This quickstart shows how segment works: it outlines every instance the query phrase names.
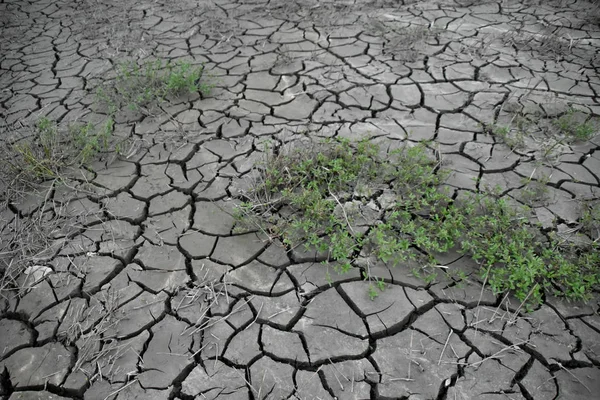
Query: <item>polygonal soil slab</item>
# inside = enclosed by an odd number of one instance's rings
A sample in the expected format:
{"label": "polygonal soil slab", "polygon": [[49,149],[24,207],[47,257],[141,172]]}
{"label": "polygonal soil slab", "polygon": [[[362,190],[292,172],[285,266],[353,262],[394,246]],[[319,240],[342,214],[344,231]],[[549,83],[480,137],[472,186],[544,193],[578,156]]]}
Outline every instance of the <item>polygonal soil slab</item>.
{"label": "polygonal soil slab", "polygon": [[49,343],[41,347],[35,348],[26,348],[19,350],[0,363],[0,368],[7,368],[11,382],[16,389],[35,388],[41,388],[48,384],[59,386],[65,378],[70,369],[71,365],[72,353],[65,348],[62,344],[56,343]]}
{"label": "polygonal soil slab", "polygon": [[144,371],[138,377],[140,384],[145,388],[163,389],[169,387],[173,381],[181,372],[194,363],[190,350],[193,338],[185,332],[189,326],[185,323],[177,320],[168,314],[164,319],[151,328],[153,335],[144,354],[142,361],[142,367]]}
{"label": "polygonal soil slab", "polygon": [[182,393],[191,396],[200,396],[207,399],[214,400],[221,396],[234,396],[239,393],[243,395],[248,396],[245,379],[245,371],[228,367],[218,360],[214,362],[207,362],[204,367],[200,366],[195,367],[182,383]]}
{"label": "polygonal soil slab", "polygon": [[458,358],[451,362],[442,359],[443,352],[448,351],[444,347],[444,343],[437,342],[417,331],[409,329],[390,337],[377,340],[376,349],[372,357],[381,372],[381,379],[377,386],[377,391],[380,396],[397,397],[417,395],[423,398],[431,399],[436,398],[443,385],[449,385],[451,379],[458,371],[457,362],[467,354],[470,348],[455,335],[451,336],[448,346],[452,346]]}
{"label": "polygonal soil slab", "polygon": [[26,325],[17,320],[7,319],[2,319],[0,322],[0,360],[11,354],[16,350],[27,345],[32,344],[33,340],[33,335]]}

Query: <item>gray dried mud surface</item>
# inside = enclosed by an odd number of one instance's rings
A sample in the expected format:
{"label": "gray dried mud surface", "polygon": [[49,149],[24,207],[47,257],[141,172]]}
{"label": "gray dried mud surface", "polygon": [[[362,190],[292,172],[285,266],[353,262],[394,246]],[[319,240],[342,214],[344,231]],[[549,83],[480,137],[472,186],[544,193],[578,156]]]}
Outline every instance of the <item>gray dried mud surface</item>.
{"label": "gray dried mud surface", "polygon": [[[539,118],[550,118],[571,105],[600,118],[600,11],[587,1],[282,1],[249,0],[227,1],[18,1],[0,2],[0,114],[5,127],[45,116],[61,122],[93,119],[94,87],[106,80],[115,64],[130,58],[184,59],[205,66],[214,87],[206,97],[196,94],[164,104],[152,115],[133,113],[117,117],[115,132],[135,143],[129,155],[98,164],[65,187],[57,186],[42,197],[20,201],[2,212],[4,241],[14,221],[50,204],[78,217],[57,240],[56,252],[44,262],[48,274],[26,291],[7,293],[0,302],[0,399],[57,399],[412,399],[592,399],[600,393],[600,320],[597,301],[582,306],[551,298],[532,314],[520,314],[516,300],[497,298],[475,276],[460,287],[442,278],[430,286],[412,277],[408,268],[374,268],[373,273],[391,284],[374,302],[370,300],[359,270],[343,275],[332,274],[309,253],[289,252],[277,241],[269,242],[259,233],[238,234],[231,213],[266,142],[289,143],[302,136],[358,138],[369,133],[382,142],[434,140],[453,173],[448,183],[457,189],[473,190],[484,184],[498,185],[508,197],[518,193],[524,179],[546,170],[551,199],[534,209],[546,226],[567,225],[578,217],[573,198],[600,199],[600,137],[564,145],[550,163],[540,158],[545,139],[534,137],[516,151],[482,129],[482,125],[512,119],[502,105],[510,103]],[[472,273],[472,264],[458,256],[443,261]]]}

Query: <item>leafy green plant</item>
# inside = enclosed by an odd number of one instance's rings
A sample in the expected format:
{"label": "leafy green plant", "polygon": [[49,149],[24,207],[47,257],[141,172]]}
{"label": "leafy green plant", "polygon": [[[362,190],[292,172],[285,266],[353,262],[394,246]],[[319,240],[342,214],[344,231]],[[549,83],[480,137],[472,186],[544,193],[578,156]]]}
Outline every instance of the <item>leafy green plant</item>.
{"label": "leafy green plant", "polygon": [[548,184],[550,180],[550,176],[541,176],[540,178],[535,180],[531,178],[524,178],[522,182],[524,186],[521,189],[520,196],[520,200],[526,204],[531,206],[537,203],[543,202],[547,199],[549,190]]}
{"label": "leafy green plant", "polygon": [[196,93],[209,94],[210,86],[202,81],[205,69],[201,66],[195,66],[188,62],[178,61],[174,62],[170,61],[155,60],[146,62],[141,65],[132,61],[121,64],[117,70],[117,75],[110,86],[97,88],[97,99],[108,107],[109,114],[113,114],[121,109],[126,108],[135,111],[155,103],[164,101],[171,97],[176,97],[188,93]]}
{"label": "leafy green plant", "polygon": [[582,202],[581,206],[582,210],[582,215],[580,219],[581,227],[584,233],[588,235],[592,240],[596,241],[596,242],[600,240],[600,201],[592,201],[588,200]]}
{"label": "leafy green plant", "polygon": [[[328,261],[334,261],[337,272],[346,272],[354,267],[357,257],[373,257],[393,266],[415,260],[423,266],[413,271],[429,285],[438,278],[434,254],[458,249],[479,263],[483,280],[497,293],[510,291],[530,305],[542,302],[545,291],[557,292],[569,298],[587,298],[600,281],[598,246],[568,247],[555,236],[543,233],[529,222],[528,208],[519,208],[505,197],[483,193],[455,198],[441,187],[448,173],[440,168],[439,162],[429,155],[426,142],[415,145],[405,142],[396,149],[383,154],[380,148],[368,140],[354,142],[344,139],[336,139],[316,144],[312,143],[293,149],[269,152],[252,190],[246,193],[237,214],[239,220],[258,227],[270,236],[280,238],[291,250],[299,246],[325,253]],[[386,285],[363,269],[363,277],[370,282],[368,294],[373,299]],[[525,184],[543,184],[540,188],[531,189],[536,198],[544,194],[545,185],[542,180]],[[393,200],[384,205],[379,199],[383,192]],[[586,220],[597,221],[599,216],[591,212]]]}
{"label": "leafy green plant", "polygon": [[[501,292],[507,289],[514,291],[518,298],[523,299],[542,271],[539,270],[540,266],[535,263],[535,248],[530,245],[536,242],[537,238],[534,231],[503,198],[497,199],[491,197],[479,196],[471,206],[468,213],[469,223],[464,238],[461,242],[461,248],[480,264],[487,280],[494,292]],[[539,300],[542,292],[534,293],[533,300]]]}
{"label": "leafy green plant", "polygon": [[109,149],[109,143],[114,127],[114,122],[112,118],[108,118],[100,128],[96,129],[94,125],[90,123],[82,126],[69,126],[69,129],[74,147],[79,150],[79,155],[75,158],[80,165],[88,164],[98,153]]}
{"label": "leafy green plant", "polygon": [[367,293],[370,299],[373,300],[379,296],[379,292],[383,292],[387,285],[383,278],[378,278],[370,276],[366,271],[363,271],[363,276],[364,280],[370,282]]}
{"label": "leafy green plant", "polygon": [[510,204],[503,198],[497,199],[487,196],[481,195],[476,198],[476,206],[468,217],[469,225],[461,244],[462,249],[480,263],[486,280],[497,294],[509,290],[522,300],[527,299],[530,304],[539,304],[543,298],[543,293],[548,291],[574,299],[588,299],[592,291],[600,282],[600,264],[593,265],[592,261],[600,259],[597,245],[584,248],[574,246],[566,247],[562,245],[556,236],[552,234],[545,236],[528,222],[525,208],[521,210]]}
{"label": "leafy green plant", "polygon": [[597,133],[595,124],[591,121],[581,121],[577,119],[575,109],[571,108],[562,116],[552,121],[553,125],[563,134],[569,139],[582,141],[587,140],[594,136]]}
{"label": "leafy green plant", "polygon": [[494,124],[486,127],[487,132],[500,139],[509,147],[514,150],[523,149],[525,146],[525,136],[526,132],[524,123],[521,121],[517,128],[513,128],[509,125],[505,125],[505,126]]}
{"label": "leafy green plant", "polygon": [[43,117],[37,121],[29,137],[13,144],[9,150],[8,160],[11,172],[23,182],[33,182],[58,177],[61,169],[71,166],[80,166],[88,164],[102,151],[108,150],[114,124],[111,118],[107,119],[101,127],[97,128],[92,124],[70,124],[66,128],[47,118]]}
{"label": "leafy green plant", "polygon": [[463,288],[468,280],[468,275],[462,270],[454,268],[448,270],[447,274],[449,278],[455,282],[455,286],[458,288]]}

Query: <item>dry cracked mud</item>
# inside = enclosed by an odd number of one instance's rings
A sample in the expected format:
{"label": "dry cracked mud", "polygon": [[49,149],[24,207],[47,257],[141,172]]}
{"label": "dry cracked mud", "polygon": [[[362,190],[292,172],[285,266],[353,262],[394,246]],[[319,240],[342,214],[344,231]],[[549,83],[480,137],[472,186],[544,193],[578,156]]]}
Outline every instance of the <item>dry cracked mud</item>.
{"label": "dry cracked mud", "polygon": [[[358,138],[368,133],[385,142],[432,140],[453,172],[448,183],[460,191],[498,185],[506,196],[518,197],[523,178],[539,178],[546,172],[550,199],[535,205],[535,213],[544,226],[571,225],[579,215],[574,199],[600,199],[600,137],[553,146],[561,151],[547,158],[549,139],[532,133],[521,147],[512,149],[482,126],[513,119],[515,106],[522,114],[548,120],[571,107],[600,118],[600,11],[597,3],[580,0],[298,1],[274,0],[11,1],[0,2],[0,115],[4,121],[3,141],[16,123],[46,116],[60,122],[91,119],[95,116],[93,88],[107,80],[114,65],[129,58],[183,59],[203,64],[214,87],[208,96],[195,94],[163,104],[153,115],[131,112],[119,115],[114,131],[134,143],[128,155],[93,165],[86,173],[72,178],[69,186],[49,185],[43,196],[23,199],[2,212],[2,240],[9,240],[14,224],[42,209],[74,217],[53,236],[54,245],[28,289],[7,292],[0,302],[0,398],[14,400],[183,399],[540,399],[592,399],[600,393],[600,320],[597,302],[574,304],[550,297],[535,312],[524,314],[515,299],[495,297],[473,274],[464,286],[442,278],[430,285],[411,276],[409,269],[378,266],[371,272],[390,284],[375,301],[369,299],[359,268],[343,276],[331,273],[309,252],[289,251],[277,241],[270,242],[259,232],[237,233],[231,212],[266,142],[288,143],[301,136]],[[447,256],[446,265],[473,271],[473,264],[464,258]]]}

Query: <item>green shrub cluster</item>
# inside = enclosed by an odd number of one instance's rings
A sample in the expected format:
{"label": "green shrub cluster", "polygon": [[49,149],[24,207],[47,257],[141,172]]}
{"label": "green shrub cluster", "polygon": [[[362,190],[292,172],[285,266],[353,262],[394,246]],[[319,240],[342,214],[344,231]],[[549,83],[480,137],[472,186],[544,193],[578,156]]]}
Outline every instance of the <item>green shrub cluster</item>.
{"label": "green shrub cluster", "polygon": [[[457,199],[443,184],[449,172],[440,168],[440,163],[430,156],[426,143],[412,145],[406,142],[394,150],[385,153],[368,139],[356,142],[340,139],[304,146],[268,157],[260,169],[260,177],[238,209],[238,217],[249,224],[258,225],[272,236],[279,237],[290,249],[300,245],[327,254],[328,261],[334,261],[340,273],[352,269],[359,255],[374,256],[388,264],[397,265],[411,261],[421,262],[423,266],[436,265],[434,254],[457,250],[470,256],[479,263],[483,280],[497,293],[509,291],[530,304],[540,303],[547,291],[575,299],[587,299],[600,281],[600,255],[597,243],[569,245],[556,235],[543,233],[528,221],[527,208],[520,208],[506,199],[489,193],[474,193]],[[593,235],[592,229],[598,226],[599,212],[595,208],[586,214],[587,234]],[[389,200],[384,204],[377,204],[384,192]],[[377,292],[372,284],[370,295],[375,296]],[[374,281],[379,288],[383,287],[382,280]],[[364,216],[371,213],[372,221]],[[423,270],[414,272],[423,276]]]}

